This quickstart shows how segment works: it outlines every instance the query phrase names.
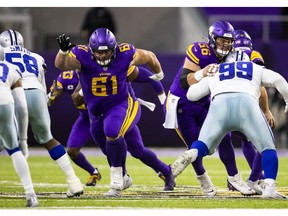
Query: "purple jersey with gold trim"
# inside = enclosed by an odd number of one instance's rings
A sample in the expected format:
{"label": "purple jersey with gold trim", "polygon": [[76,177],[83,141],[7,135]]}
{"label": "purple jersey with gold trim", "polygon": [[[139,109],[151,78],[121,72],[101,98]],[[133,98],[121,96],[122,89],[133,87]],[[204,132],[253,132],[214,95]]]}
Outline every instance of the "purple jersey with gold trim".
{"label": "purple jersey with gold trim", "polygon": [[[197,42],[188,46],[185,57],[189,59],[192,62],[200,67],[201,69],[208,65],[212,63],[219,63],[219,62],[213,50],[207,43],[203,42]],[[172,84],[170,88],[170,92],[174,95],[180,97],[182,101],[183,100],[192,103],[186,98],[186,94],[188,90],[189,89],[185,89],[185,90],[181,87],[180,80],[181,75],[183,67],[184,61],[183,62],[174,79]],[[210,96],[206,96],[200,100],[208,100]],[[198,103],[196,102],[191,102],[194,103]]]}
{"label": "purple jersey with gold trim", "polygon": [[63,92],[66,92],[71,95],[74,91],[76,88],[78,84],[79,78],[77,73],[76,70],[72,70],[70,71],[63,71],[62,74],[61,72],[57,78],[57,86],[58,86],[63,89]]}
{"label": "purple jersey with gold trim", "polygon": [[75,46],[69,54],[79,60],[81,64],[81,70],[79,73],[82,89],[84,93],[84,98],[87,104],[87,107],[90,112],[97,116],[107,112],[111,108],[112,108],[128,98],[129,93],[128,88],[127,81],[128,71],[130,63],[133,59],[136,51],[134,46],[130,44],[124,43],[118,45],[115,50],[115,54],[116,56],[112,62],[110,63],[108,67],[102,67],[98,64],[92,59],[92,55],[90,50],[87,46],[81,45]]}
{"label": "purple jersey with gold trim", "polygon": [[[79,76],[76,70],[71,70],[69,71],[63,71],[62,74],[61,72],[57,78],[57,86],[60,88],[62,88],[64,93],[66,92],[70,95],[72,95],[76,88],[78,84],[79,80]],[[88,116],[88,112],[85,105],[81,105],[80,107],[76,107],[79,111],[81,113]]]}
{"label": "purple jersey with gold trim", "polygon": [[245,50],[245,53],[250,57],[250,61],[255,63],[259,65],[265,65],[264,60],[262,56],[258,51],[254,50]]}

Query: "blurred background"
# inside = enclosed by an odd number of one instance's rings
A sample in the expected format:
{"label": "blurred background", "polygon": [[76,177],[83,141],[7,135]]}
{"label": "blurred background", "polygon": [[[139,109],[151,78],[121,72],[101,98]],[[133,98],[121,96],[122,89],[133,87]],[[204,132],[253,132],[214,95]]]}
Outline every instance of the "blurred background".
{"label": "blurred background", "polygon": [[[227,20],[237,29],[243,29],[251,36],[253,43],[253,48],[261,53],[267,67],[280,73],[288,80],[287,66],[288,34],[288,8],[284,7],[205,7],[174,7],[119,7],[97,8],[75,7],[66,8],[60,7],[2,8],[0,10],[0,32],[11,27],[19,32],[24,36],[25,47],[42,55],[45,59],[48,66],[46,77],[47,89],[51,85],[53,80],[57,77],[60,71],[54,67],[54,60],[58,50],[58,45],[55,38],[63,33],[70,36],[72,43],[84,44],[88,43],[89,27],[111,23],[118,41],[131,43],[136,47],[151,50],[156,54],[161,63],[166,76],[162,82],[167,93],[175,75],[183,60],[187,46],[194,42],[206,41],[207,34],[209,26],[216,20]],[[185,147],[174,130],[163,129],[164,116],[161,105],[149,84],[133,84],[137,96],[149,101],[154,102],[157,106],[154,113],[142,107],[142,117],[138,125],[140,129],[146,146],[161,147]],[[52,132],[55,138],[65,146],[69,133],[78,113],[68,95],[64,95],[49,108],[52,124]],[[273,89],[268,89],[270,108],[276,120],[277,125],[274,131],[277,148],[288,148],[287,137],[287,118],[284,112],[284,102],[281,96]],[[29,138],[28,142],[30,146],[37,146],[29,127]],[[95,146],[92,141],[86,146]],[[239,145],[235,140],[235,146]]]}

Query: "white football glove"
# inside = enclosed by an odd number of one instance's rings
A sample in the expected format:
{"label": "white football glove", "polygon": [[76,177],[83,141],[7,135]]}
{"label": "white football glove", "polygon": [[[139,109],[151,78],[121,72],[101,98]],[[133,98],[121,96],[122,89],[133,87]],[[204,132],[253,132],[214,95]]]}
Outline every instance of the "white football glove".
{"label": "white football glove", "polygon": [[162,80],[164,78],[164,74],[163,71],[160,72],[151,76],[148,77],[153,80],[158,81]]}
{"label": "white football glove", "polygon": [[28,159],[29,155],[28,147],[27,140],[20,140],[20,147],[21,151],[24,156],[26,160]]}

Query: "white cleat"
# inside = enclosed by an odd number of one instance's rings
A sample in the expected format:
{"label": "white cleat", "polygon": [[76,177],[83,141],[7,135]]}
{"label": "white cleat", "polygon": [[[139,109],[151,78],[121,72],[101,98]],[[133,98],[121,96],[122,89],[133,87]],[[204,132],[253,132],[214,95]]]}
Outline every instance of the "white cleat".
{"label": "white cleat", "polygon": [[263,192],[263,188],[264,189],[266,184],[265,183],[264,179],[260,179],[259,181],[259,185],[261,188]]}
{"label": "white cleat", "polygon": [[256,194],[261,195],[262,195],[263,191],[261,187],[259,185],[259,180],[258,180],[254,182],[248,179],[246,182],[247,186],[254,190],[256,193]]}
{"label": "white cleat", "polygon": [[82,186],[81,182],[77,176],[76,178],[75,178],[71,180],[67,180],[68,186],[69,187],[67,192],[66,194],[68,198],[77,197],[79,197],[82,193],[83,195],[83,184]]}
{"label": "white cleat", "polygon": [[105,196],[108,197],[116,198],[121,197],[121,190],[113,189],[111,188],[106,194],[105,192]]}
{"label": "white cleat", "polygon": [[262,196],[260,196],[264,199],[286,199],[288,198],[284,195],[283,195],[277,191],[276,190],[276,184],[274,179],[265,179],[264,182],[265,180],[265,185]]}
{"label": "white cleat", "polygon": [[171,167],[173,175],[175,178],[180,174],[181,174],[186,167],[192,162],[196,160],[198,154],[198,150],[196,149],[192,149],[185,151],[171,166]]}
{"label": "white cleat", "polygon": [[124,184],[124,180],[122,171],[122,167],[110,167],[110,190],[104,195],[107,197],[121,197],[121,192],[123,188]]}
{"label": "white cleat", "polygon": [[27,194],[26,196],[27,204],[26,202],[26,207],[39,207],[39,203],[37,197],[35,193],[31,193],[33,194]]}
{"label": "white cleat", "polygon": [[217,192],[216,189],[213,184],[209,176],[208,175],[207,170],[205,173],[199,176],[196,176],[197,180],[199,181],[200,187],[201,187],[203,192],[205,196],[209,196],[210,197],[215,196]]}
{"label": "white cleat", "polygon": [[126,173],[123,177],[123,190],[127,189],[128,188],[133,184],[133,179],[129,176],[130,175]]}
{"label": "white cleat", "polygon": [[227,182],[227,186],[229,190],[234,191],[239,191],[242,195],[246,196],[250,196],[255,194],[255,191],[247,186],[244,181],[243,181],[240,173],[239,173],[234,176],[228,176]]}

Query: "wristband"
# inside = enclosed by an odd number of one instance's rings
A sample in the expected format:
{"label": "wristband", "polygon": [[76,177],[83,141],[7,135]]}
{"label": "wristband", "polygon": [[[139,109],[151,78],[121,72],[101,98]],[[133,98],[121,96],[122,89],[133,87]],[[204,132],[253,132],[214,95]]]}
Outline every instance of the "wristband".
{"label": "wristband", "polygon": [[83,97],[83,90],[81,88],[78,93],[79,95]]}
{"label": "wristband", "polygon": [[65,51],[63,51],[60,49],[59,48],[59,53],[63,55],[67,55],[69,52],[69,50]]}
{"label": "wristband", "polygon": [[199,81],[204,77],[203,74],[203,69],[200,69],[202,70],[198,70],[194,75],[194,78],[198,81]]}

